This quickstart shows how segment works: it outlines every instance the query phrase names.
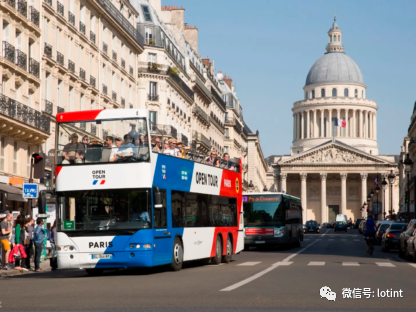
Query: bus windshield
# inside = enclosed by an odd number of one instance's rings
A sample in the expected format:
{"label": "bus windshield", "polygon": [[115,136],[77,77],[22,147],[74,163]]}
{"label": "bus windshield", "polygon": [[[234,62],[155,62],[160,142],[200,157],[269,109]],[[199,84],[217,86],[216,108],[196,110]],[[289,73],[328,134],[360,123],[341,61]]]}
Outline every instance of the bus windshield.
{"label": "bus windshield", "polygon": [[58,204],[57,231],[85,231],[94,232],[126,230],[148,229],[152,227],[150,189],[131,190],[127,189],[114,190],[93,190],[62,192],[58,193]]}
{"label": "bus windshield", "polygon": [[122,119],[99,120],[62,123],[58,123],[57,150],[56,164],[65,166],[70,165],[76,165],[100,163],[143,162],[149,161],[149,144],[150,140],[148,135],[146,118],[120,118]]}
{"label": "bus windshield", "polygon": [[285,225],[285,214],[284,205],[282,201],[281,195],[250,195],[248,196],[243,196],[244,208],[244,216],[245,226],[281,226]]}

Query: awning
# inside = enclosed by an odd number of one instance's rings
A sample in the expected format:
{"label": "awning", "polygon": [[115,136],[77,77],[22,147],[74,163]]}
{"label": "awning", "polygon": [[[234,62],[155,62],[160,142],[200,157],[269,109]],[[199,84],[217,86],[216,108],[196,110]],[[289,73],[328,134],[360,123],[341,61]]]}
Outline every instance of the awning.
{"label": "awning", "polygon": [[21,194],[17,194],[9,193],[7,197],[7,199],[12,201],[27,202],[27,199],[25,198],[23,198]]}
{"label": "awning", "polygon": [[2,191],[10,194],[22,194],[22,189],[17,188],[3,183],[0,183],[0,191]]}

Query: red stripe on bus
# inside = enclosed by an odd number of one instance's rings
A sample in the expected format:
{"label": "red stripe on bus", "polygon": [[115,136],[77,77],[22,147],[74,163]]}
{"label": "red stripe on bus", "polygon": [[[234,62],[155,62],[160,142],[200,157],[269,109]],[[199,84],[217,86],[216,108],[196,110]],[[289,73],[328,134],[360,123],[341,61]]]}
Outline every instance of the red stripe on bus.
{"label": "red stripe on bus", "polygon": [[82,121],[95,120],[96,118],[103,110],[88,110],[86,111],[72,112],[60,113],[56,115],[56,121],[59,122],[69,122]]}

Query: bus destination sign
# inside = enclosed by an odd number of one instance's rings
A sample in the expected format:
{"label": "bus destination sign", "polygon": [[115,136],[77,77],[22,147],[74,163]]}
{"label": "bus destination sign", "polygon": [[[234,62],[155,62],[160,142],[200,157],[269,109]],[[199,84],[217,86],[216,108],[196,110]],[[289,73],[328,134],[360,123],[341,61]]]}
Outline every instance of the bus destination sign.
{"label": "bus destination sign", "polygon": [[281,200],[280,196],[278,195],[271,195],[267,196],[259,195],[257,196],[243,196],[243,202],[280,202]]}

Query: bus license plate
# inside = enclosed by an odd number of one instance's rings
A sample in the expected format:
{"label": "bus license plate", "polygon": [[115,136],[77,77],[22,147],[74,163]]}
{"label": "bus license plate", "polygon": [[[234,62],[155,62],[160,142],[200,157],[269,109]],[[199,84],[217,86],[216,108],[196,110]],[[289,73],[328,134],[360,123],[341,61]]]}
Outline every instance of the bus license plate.
{"label": "bus license plate", "polygon": [[265,244],[265,241],[255,241],[255,244]]}
{"label": "bus license plate", "polygon": [[93,256],[92,254],[92,259],[111,259],[112,257],[112,255],[110,254],[94,254]]}

